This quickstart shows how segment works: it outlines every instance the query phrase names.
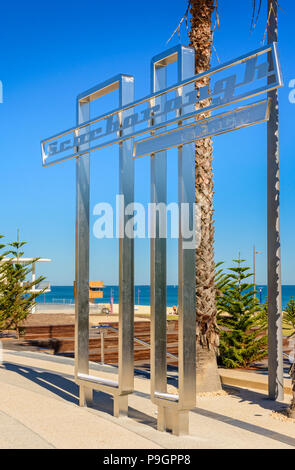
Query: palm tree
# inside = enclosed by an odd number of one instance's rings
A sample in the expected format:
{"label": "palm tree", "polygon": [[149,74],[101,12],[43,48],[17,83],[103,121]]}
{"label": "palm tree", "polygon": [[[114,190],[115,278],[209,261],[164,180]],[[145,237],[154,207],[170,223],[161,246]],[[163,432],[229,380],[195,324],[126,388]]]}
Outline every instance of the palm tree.
{"label": "palm tree", "polygon": [[[216,318],[217,316],[215,278],[213,201],[214,187],[212,166],[213,152],[213,147],[211,138],[206,138],[195,142],[195,194],[196,202],[201,206],[201,241],[196,251],[196,303],[197,337],[197,391],[214,391],[220,389],[221,385],[217,367],[216,358],[219,342],[219,337]],[[190,10],[191,16],[191,25],[189,33],[190,44],[195,50],[195,74],[209,70],[212,50],[212,32],[218,21],[218,0],[189,0],[186,14],[179,24],[178,31],[181,24]],[[268,39],[273,37],[272,30],[276,28],[276,22],[272,19],[277,17],[278,0],[267,0],[267,7],[268,15],[267,19]],[[258,17],[261,10],[262,0],[253,0],[253,5],[251,29],[255,28]],[[197,89],[203,86],[209,85],[209,79],[206,78],[196,84]],[[208,106],[208,102],[204,101],[200,104],[196,105],[199,109]],[[199,120],[209,115],[205,112],[199,115]],[[213,15],[215,11],[215,25],[213,25]],[[276,154],[276,162],[278,165],[278,158]]]}
{"label": "palm tree", "polygon": [[[220,390],[221,385],[216,362],[216,353],[219,343],[219,338],[217,324],[217,314],[215,280],[214,241],[213,200],[214,187],[212,166],[213,152],[213,146],[211,138],[206,138],[195,142],[195,193],[196,203],[200,205],[201,211],[201,240],[196,252],[196,305],[197,327],[197,392]],[[190,0],[189,5],[191,16],[191,27],[189,33],[190,44],[195,50],[195,73],[198,74],[210,68],[212,37],[212,17],[215,7],[215,0]],[[197,88],[208,85],[210,80],[207,78],[195,84]],[[198,119],[206,118],[209,113],[202,113]],[[199,107],[209,106],[204,100]]]}

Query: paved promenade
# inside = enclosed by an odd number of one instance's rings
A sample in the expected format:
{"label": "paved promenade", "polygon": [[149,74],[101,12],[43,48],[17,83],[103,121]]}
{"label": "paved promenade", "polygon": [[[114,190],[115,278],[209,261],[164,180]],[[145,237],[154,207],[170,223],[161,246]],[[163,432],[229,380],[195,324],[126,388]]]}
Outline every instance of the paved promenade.
{"label": "paved promenade", "polygon": [[[290,401],[290,396],[286,396],[285,403],[275,403],[267,399],[264,391],[257,391],[240,388],[227,388],[219,396],[198,396],[197,407],[191,413],[191,435],[186,437],[177,437],[167,433],[161,433],[156,430],[156,408],[149,400],[149,381],[147,377],[137,375],[135,381],[135,392],[129,399],[129,418],[114,419],[110,413],[112,404],[109,396],[98,392],[94,393],[95,405],[91,408],[79,408],[78,403],[78,388],[73,381],[73,360],[42,353],[10,351],[4,350],[2,367],[0,365],[0,448],[14,449],[19,448],[92,448],[96,449],[143,448],[151,449],[212,448],[295,448],[295,422],[286,419],[279,412],[285,408]],[[92,364],[91,374],[114,379],[116,371],[114,367]],[[171,375],[170,380],[169,391],[175,392],[175,378]],[[273,413],[274,408],[278,413]]]}

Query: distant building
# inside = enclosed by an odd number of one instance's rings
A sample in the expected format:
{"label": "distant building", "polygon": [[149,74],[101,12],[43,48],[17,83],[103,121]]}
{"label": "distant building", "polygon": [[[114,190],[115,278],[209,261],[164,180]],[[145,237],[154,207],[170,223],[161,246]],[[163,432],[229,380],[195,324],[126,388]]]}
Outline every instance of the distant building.
{"label": "distant building", "polygon": [[[31,282],[35,282],[36,278],[36,263],[40,263],[49,262],[53,261],[51,259],[41,258],[35,259],[37,258],[11,258],[7,257],[2,259],[2,262],[10,262],[14,264],[16,263],[21,264],[32,264],[32,278]],[[33,293],[37,293],[42,291],[46,293],[51,291],[51,287],[49,282],[42,282],[37,285],[33,285],[31,290],[29,292]],[[35,304],[32,308],[32,313],[35,313],[36,309]]]}

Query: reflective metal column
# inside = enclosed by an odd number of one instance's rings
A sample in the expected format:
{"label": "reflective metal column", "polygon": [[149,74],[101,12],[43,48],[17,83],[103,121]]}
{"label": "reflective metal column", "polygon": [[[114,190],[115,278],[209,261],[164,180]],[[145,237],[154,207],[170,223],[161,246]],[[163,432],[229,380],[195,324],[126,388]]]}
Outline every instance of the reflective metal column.
{"label": "reflective metal column", "polygon": [[[166,151],[151,155],[151,199],[152,207],[150,216],[151,220],[150,266],[151,284],[151,393],[153,398],[155,392],[166,392],[167,387],[166,372],[167,365],[166,364],[166,194],[167,190]],[[166,66],[155,58],[151,62],[151,93],[167,88],[167,75]],[[153,116],[153,107],[160,106],[162,110],[162,107],[167,99],[163,96],[151,101],[151,125],[157,124],[166,120],[164,115],[155,119]]]}
{"label": "reflective metal column", "polygon": [[[196,354],[195,289],[195,240],[194,225],[195,175],[194,144],[188,144],[179,148],[178,153],[180,229],[179,248],[179,336],[178,340],[179,350],[179,395],[167,394],[166,335],[166,239],[160,237],[166,233],[166,211],[164,207],[152,215],[151,220],[152,233],[156,237],[151,239],[151,393],[152,401],[158,405],[158,429],[162,431],[171,429],[174,434],[189,434],[189,411],[195,404],[196,388],[195,384],[196,376],[195,358]],[[152,92],[166,88],[166,68],[169,64],[178,61],[178,82],[194,74],[194,53],[193,49],[181,46],[177,46],[155,57],[152,61]],[[166,203],[166,152],[160,152],[151,156],[151,203]],[[183,229],[189,227],[193,234],[190,240],[182,237]],[[194,89],[193,83],[186,87],[186,93]],[[181,97],[183,91],[181,87],[177,90],[177,96]],[[191,110],[186,109],[186,113],[193,110],[193,104]],[[165,121],[165,115],[160,116]],[[157,101],[152,104],[157,106]]]}
{"label": "reflective metal column", "polygon": [[[180,221],[180,228],[178,250],[178,270],[179,314],[179,335],[178,358],[179,384],[179,404],[181,409],[188,410],[195,406],[196,398],[196,320],[195,285],[196,267],[195,269],[196,231],[195,196],[195,143],[184,145],[178,149],[178,170]],[[193,49],[182,46],[178,61],[178,80],[182,81],[193,75],[195,56]],[[184,411],[182,419],[183,431],[188,433],[188,411]],[[185,94],[194,90],[194,82],[185,88]],[[189,110],[186,106],[186,113],[194,112],[194,104]],[[183,88],[177,93],[181,96]]]}
{"label": "reflective metal column", "polygon": [[[80,389],[80,405],[84,406],[92,401],[92,389],[98,389],[113,396],[114,404],[113,412],[115,416],[127,415],[128,409],[128,394],[133,392],[134,384],[134,348],[133,344],[134,330],[134,242],[132,233],[126,234],[125,227],[129,217],[132,217],[132,204],[134,200],[134,162],[132,157],[133,145],[133,139],[127,139],[119,144],[119,191],[122,202],[120,214],[119,226],[124,229],[119,234],[119,374],[118,381],[112,381],[89,375],[89,231],[89,153],[77,159],[77,210],[76,233],[76,275],[75,290],[76,316],[75,339],[75,377]],[[119,108],[134,101],[134,80],[132,76],[120,74],[85,92],[78,96],[78,124],[90,121],[90,103],[95,100],[115,90],[119,89]],[[123,122],[129,119],[131,124],[127,129],[132,130],[133,108],[117,113],[109,117],[108,125],[118,136],[123,136]],[[84,143],[83,137],[80,141],[79,150],[83,151],[89,147],[89,143]],[[83,136],[89,129],[89,125],[79,130],[79,136]],[[128,205],[131,211],[130,215],[125,215],[125,210]]]}
{"label": "reflective metal column", "polygon": [[[89,188],[90,180],[90,170],[89,153],[76,159],[76,226],[75,249],[75,349],[75,375],[77,378],[78,373],[89,374],[89,272],[89,206],[90,192]],[[90,120],[90,101],[86,99],[82,101],[77,100],[77,125]],[[80,406],[84,406],[92,401],[92,389],[82,384],[80,386]],[[88,127],[79,131],[79,136],[87,132]],[[82,145],[84,150],[90,146],[86,143]]]}
{"label": "reflective metal column", "polygon": [[[128,406],[128,394],[132,392],[134,388],[134,240],[133,233],[126,234],[125,231],[126,224],[133,213],[132,209],[126,216],[126,208],[134,203],[134,161],[132,157],[133,147],[133,140],[129,139],[119,144],[119,192],[123,202],[120,213],[120,220],[119,224],[123,231],[120,235],[119,242],[119,387],[120,393],[115,404],[118,413],[123,414],[127,414]],[[124,76],[123,75],[119,92],[119,106],[121,107],[134,101],[134,77]],[[121,113],[121,123],[129,119],[132,124],[133,108]],[[122,130],[119,135],[124,135]]]}

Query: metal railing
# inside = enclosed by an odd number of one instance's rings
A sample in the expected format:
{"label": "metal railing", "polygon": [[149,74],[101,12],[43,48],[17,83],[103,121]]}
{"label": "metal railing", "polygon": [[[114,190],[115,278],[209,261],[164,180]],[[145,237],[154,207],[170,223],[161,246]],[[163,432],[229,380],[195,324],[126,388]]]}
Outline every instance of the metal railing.
{"label": "metal railing", "polygon": [[[112,326],[106,325],[101,325],[99,326],[93,326],[90,328],[100,330],[101,344],[101,364],[103,365],[105,364],[104,360],[105,346],[104,340],[106,330],[111,330],[117,332],[119,331],[118,328]],[[151,347],[150,343],[139,338],[134,336],[134,341],[142,345],[147,347],[145,348],[151,349]],[[166,351],[167,358],[168,357],[169,357],[173,359],[178,360],[178,357],[170,352]],[[283,357],[284,357],[290,361],[290,354],[284,353],[283,351]]]}
{"label": "metal railing", "polygon": [[[47,299],[40,297],[39,302],[38,300],[37,305],[41,304],[44,305],[69,305],[74,306],[75,304],[75,299],[73,298],[59,298],[54,297]],[[91,304],[90,302],[89,307],[91,309],[95,309],[99,311],[100,312],[106,309],[107,310],[106,314],[110,313],[110,309],[109,304],[105,303],[97,303]],[[39,285],[38,288],[39,290]]]}
{"label": "metal railing", "polygon": [[[93,326],[92,329],[96,329],[100,330],[101,344],[101,364],[105,364],[104,360],[105,346],[104,339],[105,331],[107,330],[111,330],[117,332],[119,331],[118,328],[111,326],[105,325],[101,325],[99,326]],[[147,347],[145,348],[151,349],[151,344],[139,338],[134,336],[134,341],[142,345]],[[166,355],[171,358],[177,360],[178,360],[178,357],[167,351],[166,350]]]}

